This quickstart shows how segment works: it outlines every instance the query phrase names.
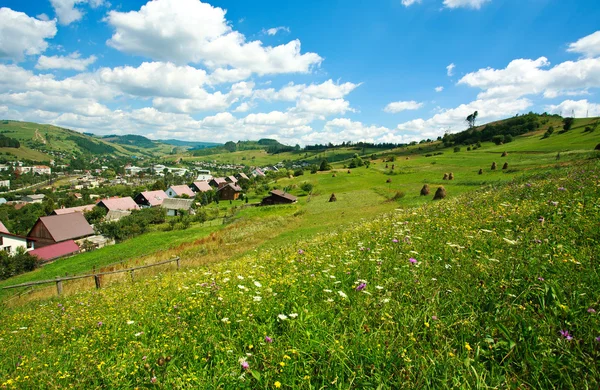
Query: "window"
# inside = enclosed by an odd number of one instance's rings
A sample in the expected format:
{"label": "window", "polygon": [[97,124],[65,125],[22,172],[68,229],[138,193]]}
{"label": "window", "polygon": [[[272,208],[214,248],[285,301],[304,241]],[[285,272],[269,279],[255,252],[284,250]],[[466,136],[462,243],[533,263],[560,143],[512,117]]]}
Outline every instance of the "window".
{"label": "window", "polygon": [[33,241],[29,241],[28,239],[27,244],[27,249],[32,249],[34,245],[32,244],[34,244]]}
{"label": "window", "polygon": [[11,251],[11,247],[9,246],[7,246],[3,248],[4,251],[10,253]]}
{"label": "window", "polygon": [[0,245],[3,245],[3,237],[0,236]]}

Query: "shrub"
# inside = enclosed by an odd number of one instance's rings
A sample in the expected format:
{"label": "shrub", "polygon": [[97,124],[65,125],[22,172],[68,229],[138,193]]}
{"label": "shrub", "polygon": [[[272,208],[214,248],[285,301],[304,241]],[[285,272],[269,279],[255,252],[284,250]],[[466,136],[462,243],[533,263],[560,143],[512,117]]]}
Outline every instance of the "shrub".
{"label": "shrub", "polygon": [[306,182],[307,183],[303,183],[301,187],[302,190],[308,193],[312,192],[313,188],[314,188],[313,184]]}
{"label": "shrub", "polygon": [[461,150],[461,148],[457,146],[455,147],[453,148],[455,149],[453,149],[455,153],[460,152]]}

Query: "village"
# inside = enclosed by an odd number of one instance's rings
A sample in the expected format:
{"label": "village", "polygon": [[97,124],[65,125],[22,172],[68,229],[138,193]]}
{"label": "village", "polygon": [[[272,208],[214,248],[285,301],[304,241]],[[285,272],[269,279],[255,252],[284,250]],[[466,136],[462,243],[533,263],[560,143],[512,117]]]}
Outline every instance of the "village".
{"label": "village", "polygon": [[[257,179],[266,178],[266,172],[278,170],[274,167],[253,168],[248,174],[242,172],[222,177],[214,177],[209,170],[199,170],[196,179],[189,184],[170,185],[166,188],[141,191],[134,196],[121,197],[117,196],[103,198],[94,194],[87,195],[89,199],[94,201],[88,204],[70,207],[62,207],[54,209],[46,215],[39,217],[26,235],[13,234],[0,220],[0,249],[11,255],[27,253],[35,257],[38,266],[65,257],[115,244],[115,239],[101,234],[96,227],[97,223],[108,223],[117,222],[135,212],[150,209],[159,209],[168,217],[175,217],[185,215],[195,215],[198,207],[206,206],[211,203],[245,201],[246,206],[271,205],[297,202],[297,197],[280,190],[273,190],[259,203],[248,204],[248,197],[244,195],[242,185],[246,188]],[[73,180],[71,188],[75,190],[97,188],[101,185],[106,186],[127,183],[138,175],[142,170],[129,164],[125,168],[127,174],[111,181],[91,175],[89,171]],[[30,204],[41,204],[45,198],[44,193],[22,195],[19,200],[7,202],[6,199],[0,199],[0,203],[20,209]],[[184,168],[174,168],[156,164],[150,172],[154,172],[158,177],[169,173],[180,176],[185,176],[189,172]],[[82,193],[71,193],[80,203],[83,198]],[[49,168],[43,174],[50,174]]]}

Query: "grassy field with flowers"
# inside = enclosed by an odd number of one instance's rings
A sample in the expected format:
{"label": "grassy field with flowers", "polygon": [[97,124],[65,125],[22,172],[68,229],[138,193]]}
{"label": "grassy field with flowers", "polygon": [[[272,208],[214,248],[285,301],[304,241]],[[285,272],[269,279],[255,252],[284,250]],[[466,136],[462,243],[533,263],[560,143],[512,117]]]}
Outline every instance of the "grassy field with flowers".
{"label": "grassy field with flowers", "polygon": [[[0,317],[0,387],[31,389],[56,388],[149,388],[256,389],[289,388],[311,389],[484,388],[598,388],[600,384],[600,286],[598,249],[600,245],[600,160],[592,159],[545,168],[437,202],[402,208],[307,238],[284,241],[218,263],[158,274],[98,291],[89,291],[6,309]],[[189,256],[201,248],[187,247]]]}

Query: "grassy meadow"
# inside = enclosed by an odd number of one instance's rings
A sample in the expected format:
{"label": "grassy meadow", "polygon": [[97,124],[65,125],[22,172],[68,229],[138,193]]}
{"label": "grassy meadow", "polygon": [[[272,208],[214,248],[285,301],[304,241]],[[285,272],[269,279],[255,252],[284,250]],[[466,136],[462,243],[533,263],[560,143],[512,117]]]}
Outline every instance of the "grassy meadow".
{"label": "grassy meadow", "polygon": [[[279,180],[269,184],[299,196],[298,204],[239,209],[228,225],[193,226],[186,230],[149,233],[114,246],[51,263],[37,271],[0,282],[1,286],[91,270],[122,261],[123,265],[152,263],[177,255],[183,259],[180,272],[169,266],[146,269],[132,281],[126,274],[105,279],[101,290],[94,290],[92,280],[65,283],[64,295],[56,298],[54,285],[4,304],[0,318],[0,342],[4,350],[0,365],[0,388],[166,388],[247,389],[296,388],[317,389],[478,388],[598,388],[600,384],[600,292],[597,249],[600,245],[600,161],[593,147],[600,142],[600,132],[584,133],[585,120],[579,120],[570,132],[541,139],[545,128],[504,145],[485,143],[476,150],[444,148],[438,142],[416,145],[383,153],[367,167],[344,169],[349,160],[334,162],[334,170]],[[431,197],[439,185],[446,187],[448,198],[434,202]],[[428,197],[418,195],[424,183],[432,189]],[[301,189],[304,182],[314,185],[311,194]],[[441,178],[450,171],[456,178],[450,182]],[[250,193],[251,199],[259,200],[261,193]],[[337,151],[352,156],[355,150]],[[327,202],[334,192],[338,201]]]}

